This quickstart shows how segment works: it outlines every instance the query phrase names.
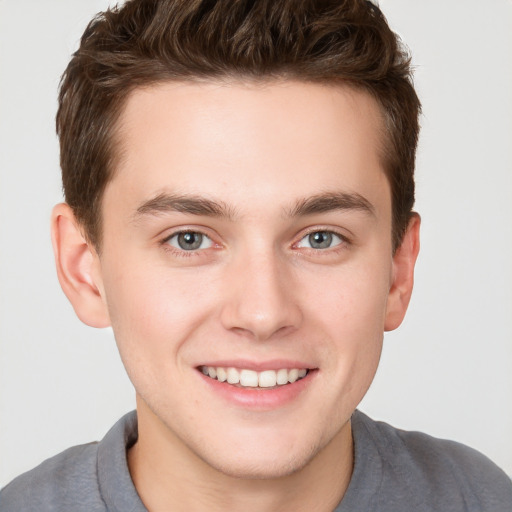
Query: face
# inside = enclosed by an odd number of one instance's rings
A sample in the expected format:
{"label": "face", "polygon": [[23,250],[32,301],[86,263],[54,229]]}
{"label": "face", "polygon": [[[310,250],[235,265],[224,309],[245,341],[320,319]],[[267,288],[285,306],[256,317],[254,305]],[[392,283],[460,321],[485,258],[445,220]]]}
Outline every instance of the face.
{"label": "face", "polygon": [[121,162],[104,195],[102,253],[98,260],[98,281],[124,364],[138,394],[140,421],[158,423],[163,436],[172,444],[183,447],[215,469],[236,476],[280,476],[299,469],[339,436],[349,436],[349,418],[373,379],[380,356],[393,273],[390,190],[379,157],[381,119],[377,105],[368,95],[345,88],[288,82],[263,85],[233,84],[166,84],[134,92],[120,120]]}

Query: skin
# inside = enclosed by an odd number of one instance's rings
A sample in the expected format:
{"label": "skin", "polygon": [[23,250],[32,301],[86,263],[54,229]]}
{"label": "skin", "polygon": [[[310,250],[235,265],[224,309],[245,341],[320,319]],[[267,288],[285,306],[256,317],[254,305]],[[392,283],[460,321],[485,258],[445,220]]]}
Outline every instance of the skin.
{"label": "skin", "polygon": [[[393,254],[391,236],[391,194],[380,160],[382,121],[377,103],[370,96],[348,88],[289,82],[255,85],[234,82],[227,84],[162,84],[133,92],[120,119],[121,163],[105,191],[102,208],[103,230],[101,256],[87,243],[67,204],[58,205],[53,212],[53,238],[59,278],[79,317],[89,325],[113,327],[120,354],[137,393],[139,440],[129,452],[129,469],[138,492],[149,510],[240,510],[263,511],[332,510],[345,493],[352,472],[353,450],[350,417],[375,377],[385,330],[395,329],[403,319],[412,290],[414,266],[419,247],[419,217],[413,215],[401,247]],[[242,403],[213,389],[197,367],[227,360],[243,361],[243,365],[299,364],[312,370],[294,397],[269,405],[250,401]],[[174,211],[176,197],[214,202],[218,212]],[[174,234],[183,230],[204,233],[202,247],[192,251],[181,250]],[[334,233],[332,244],[325,248],[311,247],[309,233]],[[303,208],[321,196],[324,208]],[[331,198],[358,199],[356,206]]]}

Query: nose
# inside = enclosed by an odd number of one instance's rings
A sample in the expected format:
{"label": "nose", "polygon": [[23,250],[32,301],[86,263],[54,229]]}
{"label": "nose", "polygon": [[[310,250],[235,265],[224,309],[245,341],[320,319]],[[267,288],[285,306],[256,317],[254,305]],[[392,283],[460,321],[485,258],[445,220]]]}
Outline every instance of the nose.
{"label": "nose", "polygon": [[224,328],[255,340],[262,341],[277,337],[286,335],[296,330],[302,322],[302,312],[297,299],[297,295],[291,270],[285,261],[280,261],[278,256],[270,250],[267,253],[242,257],[231,265],[227,282],[229,292],[223,305],[221,320]]}

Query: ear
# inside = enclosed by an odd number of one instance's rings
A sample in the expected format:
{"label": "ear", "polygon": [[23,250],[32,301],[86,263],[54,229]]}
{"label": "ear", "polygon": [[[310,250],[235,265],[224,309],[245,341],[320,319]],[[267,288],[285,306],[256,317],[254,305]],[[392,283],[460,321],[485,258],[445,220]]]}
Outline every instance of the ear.
{"label": "ear", "polygon": [[414,279],[414,269],[420,246],[419,234],[420,222],[420,216],[414,213],[409,223],[401,244],[397,249],[393,257],[392,270],[392,277],[390,291],[388,296],[385,323],[384,327],[387,332],[395,329],[402,323],[411,297]]}
{"label": "ear", "polygon": [[101,270],[99,258],[93,246],[87,242],[69,205],[62,203],[56,205],[52,212],[51,223],[52,241],[58,277],[61,287],[74,308],[75,312],[82,322],[93,327],[106,327],[110,325],[110,321],[107,308],[101,275]]}

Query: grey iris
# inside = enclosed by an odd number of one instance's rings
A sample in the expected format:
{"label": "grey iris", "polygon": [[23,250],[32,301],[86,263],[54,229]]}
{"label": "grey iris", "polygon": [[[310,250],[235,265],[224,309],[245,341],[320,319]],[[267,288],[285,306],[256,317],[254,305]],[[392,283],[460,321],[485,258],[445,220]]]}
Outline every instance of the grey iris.
{"label": "grey iris", "polygon": [[332,241],[332,234],[328,232],[314,232],[309,235],[308,239],[311,247],[317,249],[330,248]]}
{"label": "grey iris", "polygon": [[187,232],[178,234],[177,242],[180,248],[184,250],[193,250],[197,249],[202,245],[203,236],[201,233]]}

